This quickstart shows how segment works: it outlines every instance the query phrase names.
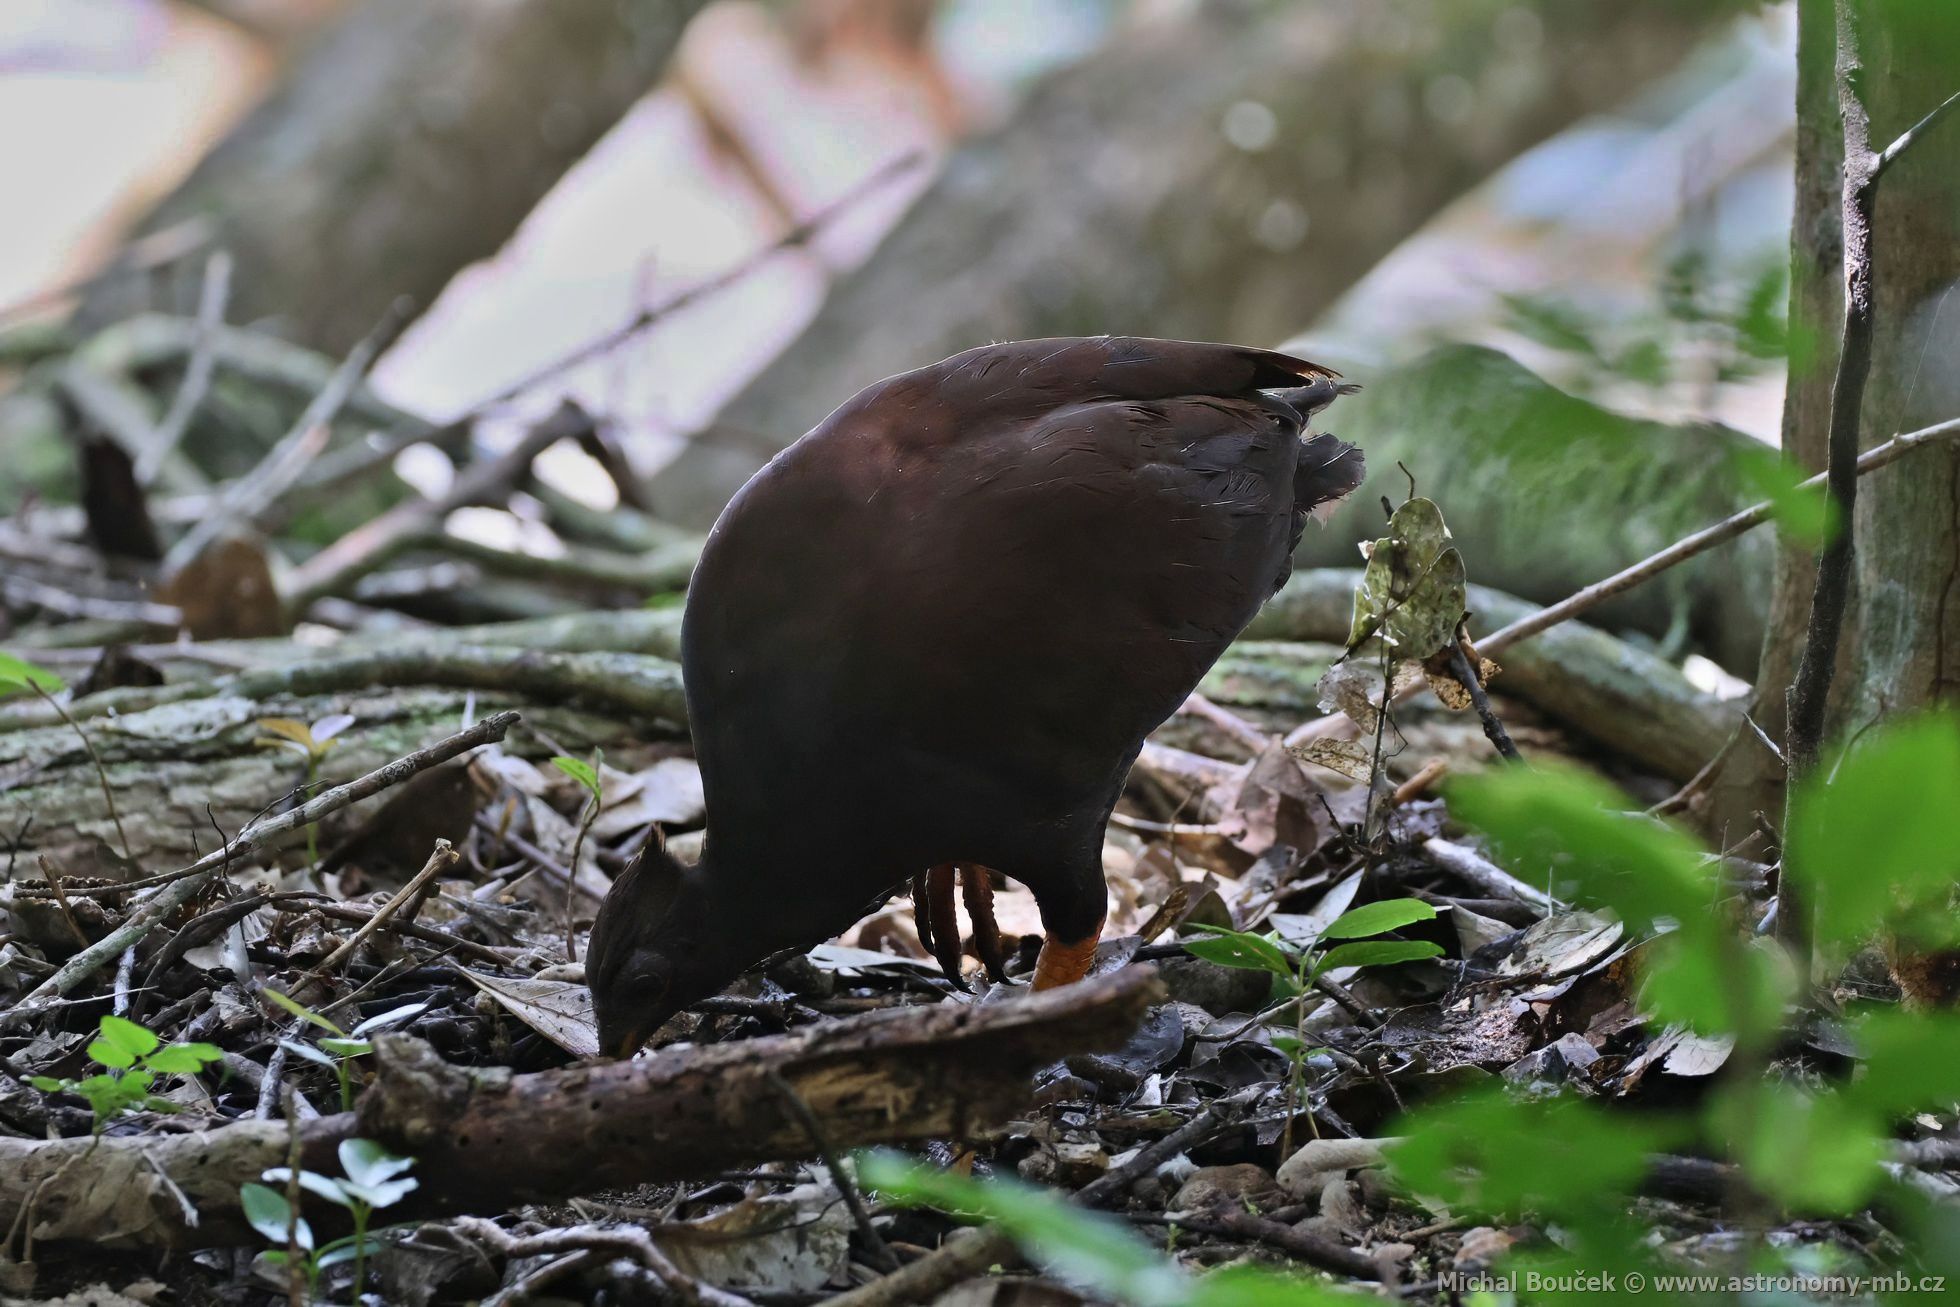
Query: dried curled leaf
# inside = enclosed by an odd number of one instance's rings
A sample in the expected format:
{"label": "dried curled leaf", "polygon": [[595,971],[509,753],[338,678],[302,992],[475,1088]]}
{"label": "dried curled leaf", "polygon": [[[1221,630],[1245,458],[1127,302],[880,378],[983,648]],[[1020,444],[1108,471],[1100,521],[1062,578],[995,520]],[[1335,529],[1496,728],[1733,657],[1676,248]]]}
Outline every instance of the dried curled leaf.
{"label": "dried curled leaf", "polygon": [[[1335,664],[1317,683],[1318,705],[1323,712],[1342,712],[1366,733],[1372,734],[1379,724],[1381,705],[1384,701],[1384,678],[1378,667],[1356,660],[1350,660]],[[1389,688],[1390,695],[1399,694],[1408,687],[1421,683],[1423,673],[1420,663],[1403,660],[1392,667],[1393,683]]]}
{"label": "dried curled leaf", "polygon": [[[1452,711],[1462,711],[1472,706],[1472,696],[1457,674],[1452,662],[1449,649],[1444,649],[1423,663],[1422,670],[1431,690],[1446,708]],[[1479,657],[1478,673],[1480,684],[1487,686],[1501,671],[1500,667],[1489,659]]]}

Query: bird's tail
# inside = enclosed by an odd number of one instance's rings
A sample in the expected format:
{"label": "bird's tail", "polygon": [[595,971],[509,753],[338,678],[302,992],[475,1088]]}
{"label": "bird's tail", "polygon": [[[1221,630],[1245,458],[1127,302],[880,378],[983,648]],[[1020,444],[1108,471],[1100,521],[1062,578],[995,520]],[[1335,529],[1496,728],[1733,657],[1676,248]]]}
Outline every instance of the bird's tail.
{"label": "bird's tail", "polygon": [[1330,434],[1318,434],[1305,439],[1299,454],[1294,477],[1294,510],[1324,522],[1341,502],[1361,485],[1366,472],[1364,456],[1358,448]]}

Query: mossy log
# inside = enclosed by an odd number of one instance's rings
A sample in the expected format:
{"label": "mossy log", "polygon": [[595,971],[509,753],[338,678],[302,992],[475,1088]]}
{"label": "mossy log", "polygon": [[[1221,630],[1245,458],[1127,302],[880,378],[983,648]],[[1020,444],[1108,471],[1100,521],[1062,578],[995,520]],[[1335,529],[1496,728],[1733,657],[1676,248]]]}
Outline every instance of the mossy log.
{"label": "mossy log", "polygon": [[[92,874],[106,866],[103,850],[123,852],[146,873],[187,863],[260,814],[287,802],[307,780],[305,763],[290,749],[274,747],[262,721],[282,717],[308,722],[343,712],[356,720],[333,740],[315,779],[331,783],[349,779],[455,731],[469,711],[477,717],[507,706],[523,711],[527,727],[514,732],[505,747],[525,757],[600,748],[626,766],[637,747],[684,734],[678,671],[663,660],[612,654],[572,656],[464,647],[447,651],[318,657],[213,681],[185,681],[152,689],[113,691],[75,701],[72,727],[35,702],[0,708],[0,830],[12,846],[18,876],[37,874],[36,859],[43,856],[64,874]],[[318,834],[323,847],[359,828],[386,795],[337,813]],[[105,780],[115,797],[121,830],[100,793]]]}

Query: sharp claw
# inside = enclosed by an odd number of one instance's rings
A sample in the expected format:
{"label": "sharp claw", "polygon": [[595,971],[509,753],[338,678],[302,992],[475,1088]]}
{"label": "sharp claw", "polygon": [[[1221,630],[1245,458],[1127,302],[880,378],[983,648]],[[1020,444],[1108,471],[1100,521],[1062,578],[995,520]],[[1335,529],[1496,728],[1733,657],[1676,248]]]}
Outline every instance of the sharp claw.
{"label": "sharp claw", "polygon": [[974,947],[990,980],[997,984],[1007,984],[1001,938],[992,905],[993,895],[989,869],[976,865],[962,865],[959,870],[963,897],[972,926]]}
{"label": "sharp claw", "polygon": [[932,951],[946,976],[961,993],[970,992],[964,977],[961,962],[961,939],[955,902],[955,868],[951,863],[935,866],[927,873],[928,903],[927,915],[931,918]]}
{"label": "sharp claw", "polygon": [[927,879],[924,874],[913,876],[909,885],[915,913],[915,930],[920,943],[929,955],[935,955]]}

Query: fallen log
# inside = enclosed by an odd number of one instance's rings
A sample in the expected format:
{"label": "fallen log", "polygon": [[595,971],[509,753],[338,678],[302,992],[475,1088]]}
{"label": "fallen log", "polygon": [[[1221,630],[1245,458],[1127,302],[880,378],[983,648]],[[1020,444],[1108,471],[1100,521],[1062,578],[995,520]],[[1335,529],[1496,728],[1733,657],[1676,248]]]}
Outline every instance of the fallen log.
{"label": "fallen log", "polygon": [[[1160,990],[1150,967],[1133,967],[1080,985],[986,1004],[949,1004],[884,1011],[770,1038],[667,1049],[633,1062],[579,1066],[525,1075],[450,1066],[418,1039],[376,1036],[377,1080],[354,1110],[299,1125],[303,1166],[338,1175],[335,1148],[346,1138],[371,1138],[415,1159],[419,1189],[388,1216],[402,1220],[458,1212],[497,1213],[522,1203],[556,1201],[613,1187],[695,1177],[764,1161],[809,1158],[810,1137],[780,1084],[809,1106],[831,1147],[848,1148],[937,1137],[962,1138],[1003,1122],[1027,1104],[1032,1071],[1066,1054],[1115,1048],[1130,1034]],[[284,1123],[249,1121],[196,1132],[50,1140],[0,1139],[0,1229],[26,1218],[34,1244],[73,1242],[108,1248],[196,1248],[256,1242],[239,1211],[239,1187],[287,1160],[289,1129]],[[317,1224],[333,1213],[308,1212]]]}

